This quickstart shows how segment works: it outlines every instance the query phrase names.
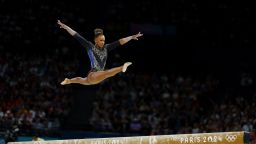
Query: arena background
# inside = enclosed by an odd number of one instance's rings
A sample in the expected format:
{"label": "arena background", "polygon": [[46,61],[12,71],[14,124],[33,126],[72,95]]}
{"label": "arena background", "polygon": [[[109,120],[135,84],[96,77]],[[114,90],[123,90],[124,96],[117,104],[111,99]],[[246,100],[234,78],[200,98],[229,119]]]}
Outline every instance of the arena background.
{"label": "arena background", "polygon": [[[255,34],[254,9],[252,1],[222,1],[167,0],[159,1],[147,0],[113,1],[88,1],[46,0],[40,1],[26,0],[22,1],[12,0],[0,0],[0,129],[1,133],[0,142],[19,141],[31,139],[36,136],[45,139],[57,139],[99,137],[169,134],[211,132],[240,131],[248,131],[253,133],[256,125],[255,100]],[[120,74],[95,86],[71,85],[63,86],[59,83],[66,77],[85,76],[90,69],[89,59],[85,50],[79,43],[66,32],[58,27],[57,22],[58,18],[88,39],[93,42],[93,28],[103,28],[107,43],[140,32],[145,35],[137,41],[133,41],[112,51],[107,61],[107,68],[121,65],[127,61],[133,61],[132,65],[125,74]]]}

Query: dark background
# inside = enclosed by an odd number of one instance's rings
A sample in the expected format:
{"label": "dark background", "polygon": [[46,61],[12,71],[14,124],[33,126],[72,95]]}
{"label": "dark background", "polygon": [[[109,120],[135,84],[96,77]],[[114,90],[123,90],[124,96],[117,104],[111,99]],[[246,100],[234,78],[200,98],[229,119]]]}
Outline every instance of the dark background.
{"label": "dark background", "polygon": [[[235,89],[237,80],[239,79],[242,73],[249,73],[254,75],[255,71],[255,13],[255,8],[252,1],[244,1],[236,0],[230,1],[224,0],[220,1],[168,0],[155,1],[151,0],[141,0],[137,1],[133,0],[125,1],[116,0],[100,1],[91,1],[43,0],[39,1],[29,0],[17,1],[19,0],[0,0],[0,56],[4,58],[9,54],[9,57],[6,63],[11,63],[14,65],[23,61],[27,61],[31,58],[41,57],[42,64],[49,58],[55,57],[53,67],[59,64],[60,71],[52,73],[56,81],[51,81],[59,90],[70,89],[73,91],[68,94],[73,96],[74,107],[71,107],[71,114],[64,121],[63,129],[90,129],[88,122],[92,109],[92,104],[95,99],[94,95],[98,91],[100,86],[95,86],[85,87],[80,85],[76,85],[61,87],[59,84],[64,77],[81,76],[85,76],[90,69],[89,59],[85,49],[73,38],[65,31],[57,26],[57,20],[60,20],[78,32],[87,39],[93,42],[93,32],[94,28],[102,28],[106,37],[106,43],[141,32],[145,35],[137,41],[131,41],[125,45],[120,47],[109,53],[109,57],[107,63],[107,68],[109,68],[120,65],[127,61],[133,62],[128,72],[136,74],[141,74],[172,75],[188,75],[195,79],[209,75],[215,76],[222,82],[221,87]],[[67,62],[76,65],[71,68],[72,72],[63,68]],[[22,60],[18,60],[13,63],[12,60],[14,56],[22,56]],[[9,98],[3,98],[0,104],[4,104]],[[5,77],[1,77],[2,81],[7,81]],[[4,91],[10,92],[11,88]],[[220,98],[223,95],[219,95],[216,99]],[[1,86],[5,86],[4,82]],[[40,82],[40,80],[34,82]]]}
{"label": "dark background", "polygon": [[[180,71],[207,70],[216,71],[233,68],[251,68],[254,63],[254,49],[255,45],[254,41],[255,25],[252,5],[251,1],[206,1],[202,2],[194,1],[141,1],[110,1],[106,2],[102,1],[90,1],[83,4],[83,1],[76,1],[72,2],[66,1],[8,1],[2,0],[1,5],[1,46],[17,52],[22,52],[31,53],[52,51],[66,46],[73,51],[80,51],[81,46],[75,41],[65,32],[57,27],[56,22],[58,18],[76,30],[89,40],[93,41],[93,29],[97,27],[103,28],[108,42],[136,33],[142,28],[141,32],[145,34],[139,42],[132,42],[125,46],[127,49],[121,48],[112,54],[120,54],[123,59],[134,61],[135,66],[140,70],[167,71]],[[137,28],[131,28],[134,24],[141,25]],[[169,32],[167,26],[173,27]],[[150,25],[153,27],[146,28],[145,25]],[[82,57],[88,57],[83,53]]]}

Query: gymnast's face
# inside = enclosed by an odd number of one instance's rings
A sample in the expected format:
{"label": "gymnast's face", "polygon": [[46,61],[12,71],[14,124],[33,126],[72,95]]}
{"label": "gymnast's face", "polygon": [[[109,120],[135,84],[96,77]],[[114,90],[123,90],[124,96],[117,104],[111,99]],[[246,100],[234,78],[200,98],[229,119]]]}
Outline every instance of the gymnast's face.
{"label": "gymnast's face", "polygon": [[100,48],[104,48],[103,47],[105,43],[105,36],[104,35],[100,35],[96,37],[95,40],[96,47]]}

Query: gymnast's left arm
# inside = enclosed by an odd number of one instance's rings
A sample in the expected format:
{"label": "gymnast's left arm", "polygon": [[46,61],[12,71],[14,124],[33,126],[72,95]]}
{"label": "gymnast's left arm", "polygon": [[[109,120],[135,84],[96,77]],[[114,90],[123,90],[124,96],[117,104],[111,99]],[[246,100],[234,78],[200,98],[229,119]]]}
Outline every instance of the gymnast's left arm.
{"label": "gymnast's left arm", "polygon": [[131,40],[138,40],[139,36],[140,37],[144,35],[139,32],[138,34],[133,35],[123,38],[119,39],[120,45],[124,45],[125,44]]}

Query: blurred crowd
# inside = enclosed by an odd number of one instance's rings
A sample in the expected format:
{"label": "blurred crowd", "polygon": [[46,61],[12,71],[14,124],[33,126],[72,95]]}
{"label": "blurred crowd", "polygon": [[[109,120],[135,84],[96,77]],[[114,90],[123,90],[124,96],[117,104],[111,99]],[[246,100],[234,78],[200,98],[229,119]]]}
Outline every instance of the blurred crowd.
{"label": "blurred crowd", "polygon": [[61,129],[70,111],[72,103],[72,99],[69,94],[73,91],[70,87],[64,87],[59,84],[66,75],[64,72],[71,72],[67,75],[73,75],[77,68],[77,62],[75,61],[66,62],[61,59],[65,59],[63,53],[53,53],[46,55],[37,54],[33,55],[29,55],[25,53],[16,54],[4,51],[0,55],[0,131],[3,134],[9,134],[5,131],[11,131],[15,125],[20,134],[33,134],[33,132],[38,132],[42,131],[44,133],[48,131]]}
{"label": "blurred crowd", "polygon": [[125,74],[120,76],[123,78],[115,78],[107,81],[101,85],[101,89],[97,95],[97,99],[94,104],[94,110],[90,121],[95,130],[106,131],[110,131],[124,133],[130,132],[131,133],[147,135],[154,134],[171,134],[215,132],[234,131],[254,131],[256,124],[256,114],[253,110],[256,108],[255,85],[254,80],[251,74],[243,73],[235,83],[233,87],[229,88],[223,81],[212,75],[207,75],[198,77],[190,75],[166,74]]}

